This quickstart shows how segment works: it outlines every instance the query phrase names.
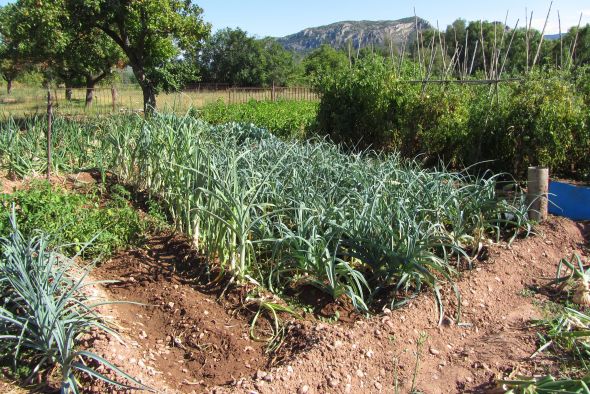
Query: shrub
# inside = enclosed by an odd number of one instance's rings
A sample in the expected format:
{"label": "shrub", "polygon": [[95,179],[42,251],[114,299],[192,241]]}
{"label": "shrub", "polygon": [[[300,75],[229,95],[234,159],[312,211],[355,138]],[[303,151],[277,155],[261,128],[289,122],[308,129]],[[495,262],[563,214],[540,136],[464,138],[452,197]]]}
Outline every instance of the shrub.
{"label": "shrub", "polygon": [[349,146],[399,151],[403,156],[412,158],[422,154],[429,164],[442,160],[454,167],[488,161],[486,167],[501,172],[508,172],[520,177],[524,176],[527,166],[534,165],[549,166],[554,174],[579,177],[590,172],[590,161],[587,154],[590,144],[589,120],[590,78],[585,70],[578,70],[573,83],[569,73],[547,70],[531,74],[519,83],[488,85],[429,84],[425,86],[397,77],[391,64],[379,57],[368,57],[357,62],[353,67],[341,70],[319,80],[322,97],[318,113],[318,130],[336,141]]}
{"label": "shrub", "polygon": [[318,131],[322,134],[328,135],[336,142],[360,148],[367,148],[382,149],[391,143],[392,130],[394,126],[393,121],[398,115],[397,110],[403,109],[403,101],[392,102],[391,85],[391,77],[387,63],[383,58],[370,56],[359,60],[353,68],[344,68],[319,80],[318,88],[321,95],[321,102],[318,110],[317,125]]}

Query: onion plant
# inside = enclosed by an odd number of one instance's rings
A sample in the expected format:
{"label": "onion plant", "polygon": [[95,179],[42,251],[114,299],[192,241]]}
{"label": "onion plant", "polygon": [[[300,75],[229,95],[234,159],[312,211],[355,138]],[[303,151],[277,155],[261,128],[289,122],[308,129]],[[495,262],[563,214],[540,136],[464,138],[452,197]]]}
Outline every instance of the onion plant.
{"label": "onion plant", "polygon": [[[104,322],[96,308],[104,303],[90,300],[87,288],[97,283],[86,280],[90,269],[77,267],[74,261],[50,249],[47,236],[42,234],[26,239],[17,228],[14,213],[12,219],[13,231],[8,237],[0,238],[0,352],[4,355],[13,354],[15,367],[22,362],[32,365],[32,376],[39,374],[51,374],[56,366],[61,373],[61,393],[79,393],[81,384],[79,377],[81,373],[122,388],[148,388],[100,356],[77,346],[81,336],[97,330],[117,336]],[[97,371],[92,364],[101,364],[125,381],[118,382]]]}

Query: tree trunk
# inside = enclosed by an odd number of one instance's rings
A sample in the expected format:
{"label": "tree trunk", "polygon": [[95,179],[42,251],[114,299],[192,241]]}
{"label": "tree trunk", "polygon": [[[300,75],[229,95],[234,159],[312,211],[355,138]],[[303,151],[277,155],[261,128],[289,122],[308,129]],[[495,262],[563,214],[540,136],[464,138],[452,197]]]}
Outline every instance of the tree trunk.
{"label": "tree trunk", "polygon": [[93,102],[94,92],[95,81],[90,77],[91,78],[87,78],[86,85],[86,92],[85,107],[87,108],[91,106]]}
{"label": "tree trunk", "polygon": [[12,91],[12,81],[13,83],[12,79],[7,79],[7,94],[10,95]]}
{"label": "tree trunk", "polygon": [[155,112],[156,108],[156,104],[155,89],[152,83],[146,77],[143,67],[139,66],[135,67],[132,63],[133,72],[139,84],[142,89],[143,95],[143,104],[144,116],[149,117]]}
{"label": "tree trunk", "polygon": [[156,108],[156,102],[155,91],[153,87],[150,83],[145,83],[145,82],[141,84],[143,95],[143,106],[145,116],[151,116],[155,112]]}
{"label": "tree trunk", "polygon": [[72,87],[70,87],[66,86],[65,93],[65,98],[67,101],[71,101],[73,96],[73,91]]}

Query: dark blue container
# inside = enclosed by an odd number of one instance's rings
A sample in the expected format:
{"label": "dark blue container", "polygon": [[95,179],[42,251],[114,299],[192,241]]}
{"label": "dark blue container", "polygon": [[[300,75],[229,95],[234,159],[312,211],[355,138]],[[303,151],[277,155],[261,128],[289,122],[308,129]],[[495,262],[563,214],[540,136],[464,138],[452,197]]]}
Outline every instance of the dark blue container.
{"label": "dark blue container", "polygon": [[578,186],[556,181],[550,181],[549,186],[549,213],[579,221],[586,220],[590,220],[590,187]]}

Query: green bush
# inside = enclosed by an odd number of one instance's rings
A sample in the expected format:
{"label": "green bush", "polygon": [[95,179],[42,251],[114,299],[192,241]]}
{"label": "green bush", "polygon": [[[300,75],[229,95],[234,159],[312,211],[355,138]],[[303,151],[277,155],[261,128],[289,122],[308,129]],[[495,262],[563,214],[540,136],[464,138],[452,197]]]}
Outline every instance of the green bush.
{"label": "green bush", "polygon": [[376,149],[382,149],[391,143],[391,138],[397,111],[403,107],[403,102],[392,95],[392,87],[388,65],[382,58],[374,57],[368,57],[358,61],[355,67],[342,69],[319,80],[318,88],[322,97],[318,112],[317,125],[319,133],[328,135],[336,142],[358,147],[362,149],[370,147]]}
{"label": "green bush", "polygon": [[440,160],[456,168],[486,161],[485,167],[501,172],[509,172],[521,178],[529,165],[549,166],[554,174],[581,178],[590,172],[590,161],[587,153],[590,146],[589,120],[590,80],[586,70],[578,70],[574,83],[569,73],[547,70],[529,75],[521,82],[492,85],[424,84],[407,81],[411,76],[398,77],[391,64],[379,57],[367,57],[351,67],[319,80],[319,89],[322,94],[317,121],[319,133],[332,137],[334,141],[363,149],[370,147],[376,150],[399,151],[403,156],[413,158],[421,155],[425,163],[433,164]]}
{"label": "green bush", "polygon": [[575,175],[571,170],[583,167],[588,145],[587,109],[581,96],[576,94],[574,85],[561,75],[544,73],[531,76],[521,83],[502,86],[499,97],[492,96],[487,104],[483,103],[481,108],[472,109],[472,120],[470,126],[474,132],[476,140],[472,144],[480,149],[470,155],[476,160],[494,160],[493,168],[519,175],[525,174],[528,166],[537,165],[549,166],[552,173],[569,176]]}
{"label": "green bush", "polygon": [[[17,213],[19,229],[27,236],[32,236],[36,231],[40,230],[50,235],[54,245],[65,245],[65,252],[72,254],[80,252],[86,257],[107,256],[116,250],[139,241],[146,229],[145,221],[141,220],[137,212],[128,204],[126,191],[118,186],[111,191],[111,198],[104,203],[96,193],[80,194],[53,187],[45,182],[36,182],[29,189],[18,191],[11,195],[0,195],[0,204],[2,208],[0,215],[0,235],[7,235],[11,228],[9,218],[10,207],[14,205]],[[87,242],[92,242],[86,249],[82,250]]]}
{"label": "green bush", "polygon": [[280,137],[301,139],[310,131],[315,119],[318,104],[314,102],[293,101],[281,100],[273,102],[252,100],[242,104],[232,104],[228,105],[220,101],[205,106],[197,115],[210,124],[224,124],[233,122],[242,123],[251,123],[259,127],[266,128],[274,134]]}

